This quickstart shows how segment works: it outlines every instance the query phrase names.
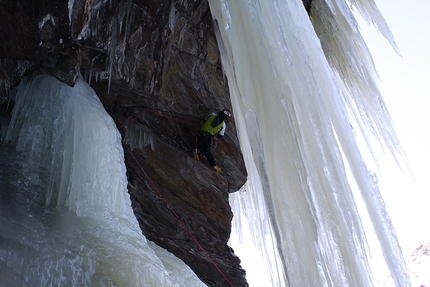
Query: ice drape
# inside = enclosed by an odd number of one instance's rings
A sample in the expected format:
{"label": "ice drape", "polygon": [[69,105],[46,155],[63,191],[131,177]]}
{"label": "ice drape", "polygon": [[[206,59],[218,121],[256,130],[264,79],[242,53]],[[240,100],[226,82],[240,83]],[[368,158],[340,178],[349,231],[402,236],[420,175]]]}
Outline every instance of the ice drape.
{"label": "ice drape", "polygon": [[4,286],[178,286],[204,286],[191,269],[175,256],[145,239],[133,213],[128,193],[123,152],[119,133],[111,117],[107,114],[93,90],[82,79],[72,88],[50,76],[39,73],[24,79],[14,91],[15,106],[9,127],[4,131],[0,153],[0,282]]}
{"label": "ice drape", "polygon": [[[247,228],[255,240],[254,244],[260,253],[270,253],[261,257],[278,259],[264,260],[269,270],[267,280],[289,286],[372,286],[371,271],[368,266],[366,238],[347,174],[351,173],[365,203],[394,280],[397,286],[409,286],[409,281],[400,247],[373,176],[362,159],[353,128],[355,121],[359,122],[363,132],[378,136],[394,151],[398,144],[392,130],[390,120],[377,89],[373,64],[360,35],[344,32],[356,30],[349,8],[344,1],[314,1],[321,22],[327,21],[326,28],[318,37],[300,1],[210,0],[211,11],[219,29],[218,39],[233,101],[233,107],[247,166],[251,172],[248,187],[230,200],[236,208],[235,227],[239,236]],[[320,46],[326,41],[335,43],[324,47],[343,47],[330,54]],[[374,10],[368,11],[370,16],[376,15]],[[364,45],[361,50],[356,47],[360,45]]]}

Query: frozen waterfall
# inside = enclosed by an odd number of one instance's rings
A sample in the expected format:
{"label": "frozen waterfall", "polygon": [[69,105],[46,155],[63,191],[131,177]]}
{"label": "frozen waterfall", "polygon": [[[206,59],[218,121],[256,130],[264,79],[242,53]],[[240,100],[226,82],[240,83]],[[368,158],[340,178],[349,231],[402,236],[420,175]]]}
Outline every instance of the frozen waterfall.
{"label": "frozen waterfall", "polygon": [[93,90],[82,79],[72,88],[50,76],[39,74],[22,81],[13,96],[16,102],[9,128],[2,131],[3,144],[0,151],[0,286],[205,286],[186,264],[173,255],[145,239],[132,210],[127,188],[126,172],[120,136],[113,121],[106,112]]}
{"label": "frozen waterfall", "polygon": [[[373,140],[380,139],[397,158],[401,151],[378,88],[372,60],[348,6],[344,0],[314,0],[312,9],[317,10],[311,16],[314,28],[300,1],[262,0],[210,0],[211,10],[219,30],[218,37],[224,66],[228,79],[239,136],[249,174],[249,180],[244,189],[231,196],[231,204],[235,213],[231,244],[241,258],[249,280],[259,286],[373,286],[371,270],[368,263],[369,249],[356,202],[364,202],[380,244],[384,257],[396,286],[410,286],[403,256],[373,173],[366,166],[355,136],[363,136],[371,152]],[[350,1],[369,19],[373,20],[395,48],[395,43],[373,1]]]}
{"label": "frozen waterfall", "polygon": [[[397,159],[401,152],[378,88],[372,60],[362,39],[348,5],[344,0],[314,0],[313,27],[300,0],[208,0],[218,27],[218,37],[224,68],[228,78],[237,127],[250,179],[242,190],[231,196],[231,204],[235,214],[231,244],[241,259],[251,286],[372,286],[372,274],[368,264],[369,249],[356,202],[364,202],[394,282],[398,287],[410,286],[401,250],[374,177],[362,158],[356,137],[363,137],[371,153],[375,139],[385,145]],[[81,80],[72,88],[47,75],[41,73],[24,79],[12,96],[16,103],[9,127],[1,131],[3,141],[0,151],[0,277],[2,286],[59,286],[72,277],[75,281],[66,283],[76,286],[205,286],[181,260],[143,238],[128,197],[123,154],[118,131],[91,88]],[[368,20],[373,22],[396,49],[393,38],[372,0],[349,0]]]}

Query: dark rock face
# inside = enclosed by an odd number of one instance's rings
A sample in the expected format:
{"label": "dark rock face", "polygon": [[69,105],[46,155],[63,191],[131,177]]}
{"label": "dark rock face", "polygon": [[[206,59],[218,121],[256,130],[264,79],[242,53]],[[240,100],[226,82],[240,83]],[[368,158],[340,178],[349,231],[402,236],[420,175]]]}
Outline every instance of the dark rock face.
{"label": "dark rock face", "polygon": [[[129,190],[135,214],[146,237],[173,253],[189,265],[202,280],[211,286],[247,286],[245,272],[240,266],[240,261],[226,244],[230,235],[232,214],[228,201],[228,193],[237,191],[244,183],[247,175],[237,138],[234,121],[228,123],[226,136],[218,142],[215,152],[215,157],[223,171],[220,175],[210,168],[204,157],[200,162],[193,159],[190,153],[194,147],[195,135],[205,116],[210,112],[216,112],[224,107],[231,108],[228,87],[225,81],[220,61],[218,48],[207,0],[137,1],[74,0],[70,12],[66,1],[35,1],[5,0],[0,2],[0,38],[3,43],[0,48],[1,100],[4,107],[8,101],[8,93],[25,75],[39,68],[73,86],[80,72],[96,91],[105,107],[119,126],[126,124],[120,130],[126,141],[151,140],[153,145],[134,147],[133,151],[125,144],[125,157],[129,182]],[[140,117],[128,124],[129,120],[142,113]]]}
{"label": "dark rock face", "polygon": [[[224,107],[231,108],[228,87],[222,70],[216,37],[207,0],[76,0],[72,1],[16,0],[1,0],[0,6],[0,105],[4,108],[9,105],[9,92],[27,74],[40,68],[72,86],[81,74],[97,93],[105,107],[119,127],[125,142],[125,157],[130,194],[135,214],[146,237],[178,256],[209,286],[247,286],[245,272],[240,266],[240,261],[226,244],[230,235],[232,214],[228,201],[228,194],[236,191],[245,183],[247,175],[237,137],[234,121],[229,121],[225,138],[218,141],[214,154],[222,173],[215,173],[204,158],[199,162],[191,157],[196,132],[209,112],[216,112]],[[139,140],[153,143],[150,145],[134,144],[132,151],[129,146]],[[305,0],[304,4],[310,7],[310,0]]]}
{"label": "dark rock face", "polygon": [[302,0],[303,4],[305,8],[308,13],[309,14],[311,10],[312,4],[312,0]]}
{"label": "dark rock face", "polygon": [[225,107],[230,107],[228,88],[224,80],[209,8],[207,1],[127,1],[123,4],[115,3],[79,7],[73,10],[78,11],[76,24],[72,26],[73,37],[83,49],[82,58],[85,68],[81,67],[81,71],[87,78],[100,76],[101,80],[91,79],[91,83],[108,111],[119,125],[126,123],[129,119],[143,112],[142,116],[121,130],[127,141],[131,141],[142,129],[154,142],[153,149],[149,146],[125,153],[129,182],[129,190],[135,213],[145,236],[173,253],[190,266],[203,281],[212,286],[228,286],[227,282],[198,246],[195,239],[234,286],[246,286],[245,273],[240,267],[240,261],[226,244],[230,234],[232,213],[228,203],[228,193],[237,191],[246,180],[246,172],[235,131],[234,122],[229,123],[226,138],[218,144],[216,157],[224,171],[221,175],[217,174],[204,162],[197,162],[191,156],[195,134],[207,113]]}

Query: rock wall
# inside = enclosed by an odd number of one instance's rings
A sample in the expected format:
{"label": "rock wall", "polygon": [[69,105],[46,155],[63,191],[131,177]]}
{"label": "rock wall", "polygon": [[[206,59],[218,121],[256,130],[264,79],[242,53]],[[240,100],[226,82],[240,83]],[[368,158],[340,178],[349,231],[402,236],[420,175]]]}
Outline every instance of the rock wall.
{"label": "rock wall", "polygon": [[[204,117],[210,112],[215,112],[225,107],[231,108],[227,83],[224,78],[212,21],[207,1],[100,1],[96,0],[70,1],[72,6],[70,11],[66,1],[0,1],[1,37],[2,44],[0,48],[1,102],[4,108],[8,103],[8,92],[17,85],[23,76],[37,69],[42,69],[72,86],[80,73],[96,91],[107,110],[120,127],[138,115],[142,115],[119,130],[128,143],[137,142],[132,151],[125,147],[125,155],[130,194],[135,214],[146,237],[173,253],[189,265],[204,282],[211,286],[230,286],[213,264],[214,262],[234,286],[246,286],[245,272],[240,266],[240,261],[227,245],[230,233],[232,213],[228,203],[228,193],[237,191],[246,181],[246,172],[233,121],[228,122],[226,137],[218,142],[215,155],[222,170],[221,174],[215,173],[203,158],[199,163],[191,157],[195,135]],[[139,140],[153,143],[149,145],[139,144]]]}
{"label": "rock wall", "polygon": [[[0,105],[9,110],[13,105],[8,96],[10,91],[27,74],[40,68],[72,86],[80,74],[96,91],[105,107],[119,127],[125,142],[125,156],[130,194],[134,211],[144,235],[150,240],[172,252],[190,266],[200,278],[210,286],[235,286],[247,286],[245,273],[233,251],[227,244],[230,235],[232,214],[228,201],[228,194],[236,191],[245,183],[247,176],[235,128],[234,119],[229,121],[225,138],[218,140],[214,155],[223,171],[218,175],[211,169],[205,159],[196,162],[191,156],[196,132],[208,113],[231,107],[228,87],[223,73],[213,24],[207,0],[78,0],[70,1],[51,0],[1,0],[0,7]],[[310,1],[305,1],[306,8],[310,8]]]}

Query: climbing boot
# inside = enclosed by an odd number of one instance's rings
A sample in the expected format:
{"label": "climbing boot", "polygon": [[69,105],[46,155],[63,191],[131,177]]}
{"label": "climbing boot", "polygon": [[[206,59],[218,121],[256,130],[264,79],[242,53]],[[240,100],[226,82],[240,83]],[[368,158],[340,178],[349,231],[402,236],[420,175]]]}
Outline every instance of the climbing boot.
{"label": "climbing boot", "polygon": [[199,161],[199,156],[197,150],[198,149],[195,149],[193,155],[194,159],[198,161]]}
{"label": "climbing boot", "polygon": [[221,168],[220,168],[216,165],[215,164],[214,168],[217,173],[220,173],[221,172]]}

